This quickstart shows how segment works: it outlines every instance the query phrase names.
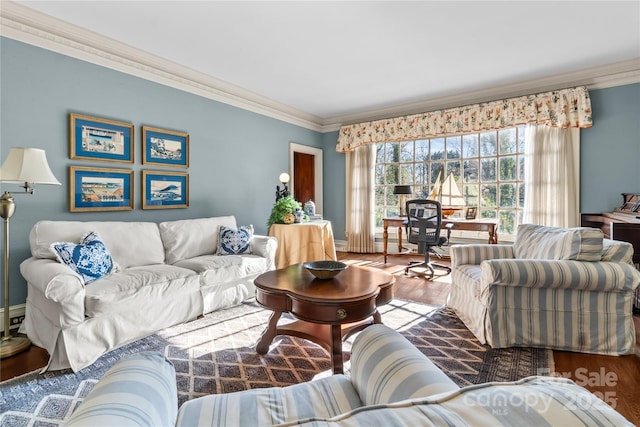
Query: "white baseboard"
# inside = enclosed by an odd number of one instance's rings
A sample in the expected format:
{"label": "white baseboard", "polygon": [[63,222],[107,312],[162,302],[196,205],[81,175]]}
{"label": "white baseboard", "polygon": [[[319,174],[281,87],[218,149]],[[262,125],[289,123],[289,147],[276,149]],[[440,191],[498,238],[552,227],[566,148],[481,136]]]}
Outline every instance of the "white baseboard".
{"label": "white baseboard", "polygon": [[334,243],[335,247],[335,250],[339,252],[346,252],[347,245],[347,241],[341,240],[336,240]]}
{"label": "white baseboard", "polygon": [[[17,317],[25,315],[26,308],[26,304],[19,304],[21,305],[10,306],[9,313],[11,318]],[[0,331],[4,331],[4,308],[0,310]],[[17,329],[21,324],[11,325],[11,329]]]}

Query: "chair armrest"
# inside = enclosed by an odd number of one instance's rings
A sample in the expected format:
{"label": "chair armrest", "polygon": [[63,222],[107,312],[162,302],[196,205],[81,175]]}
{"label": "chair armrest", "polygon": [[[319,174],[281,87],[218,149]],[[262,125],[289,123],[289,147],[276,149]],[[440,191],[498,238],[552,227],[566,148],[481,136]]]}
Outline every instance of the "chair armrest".
{"label": "chair armrest", "polygon": [[351,381],[364,405],[386,404],[416,397],[425,397],[448,391],[458,390],[459,387],[410,342],[396,331],[382,324],[377,324],[365,328],[356,338],[353,343],[350,361],[351,365]]}
{"label": "chair armrest", "polygon": [[65,424],[66,427],[95,426],[175,426],[178,408],[176,379],[174,366],[158,352],[142,352],[127,357],[119,361],[104,375],[74,412]]}
{"label": "chair armrest", "polygon": [[458,244],[450,246],[451,267],[468,264],[475,265],[480,265],[482,261],[493,259],[510,259],[514,258],[513,245],[499,244],[481,244],[459,245]]}
{"label": "chair armrest", "polygon": [[67,303],[73,300],[79,295],[84,299],[84,282],[79,274],[66,265],[55,260],[38,258],[31,257],[21,263],[20,268],[21,273],[27,282],[44,294],[47,298],[59,303]]}
{"label": "chair armrest", "polygon": [[85,291],[84,282],[80,275],[67,266],[55,260],[30,257],[20,264],[21,275],[28,281],[30,292],[40,293],[38,298],[35,294],[27,297],[33,303],[39,305],[39,307],[56,326],[63,327],[78,324],[84,320],[85,314]]}
{"label": "chair armrest", "polygon": [[538,288],[569,288],[577,290],[608,292],[631,292],[640,285],[640,272],[630,265],[624,263],[610,262],[590,262],[567,260],[512,259],[496,259],[485,261],[481,264],[481,293],[496,285],[505,286],[514,286]]}
{"label": "chair armrest", "polygon": [[21,273],[27,282],[43,293],[47,298],[59,303],[67,303],[75,299],[79,293],[84,300],[84,282],[79,274],[66,265],[55,260],[38,258],[31,257],[21,263],[20,268]]}
{"label": "chair armrest", "polygon": [[278,242],[275,237],[260,235],[254,235],[251,241],[250,248],[251,246],[251,252],[256,255],[261,256],[267,259],[267,270],[275,270],[275,258]]}

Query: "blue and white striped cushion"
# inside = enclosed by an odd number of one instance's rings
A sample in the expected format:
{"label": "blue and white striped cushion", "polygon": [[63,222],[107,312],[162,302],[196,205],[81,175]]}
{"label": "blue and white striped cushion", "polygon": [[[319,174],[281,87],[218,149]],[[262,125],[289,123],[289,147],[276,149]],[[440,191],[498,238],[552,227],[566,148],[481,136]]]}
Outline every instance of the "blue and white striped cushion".
{"label": "blue and white striped cushion", "polygon": [[591,261],[601,261],[603,247],[603,234],[600,229],[584,227],[570,228],[549,227],[531,224],[520,224],[518,228],[514,245],[514,257],[522,259],[545,259]]}
{"label": "blue and white striped cushion", "polygon": [[509,259],[514,258],[514,254],[513,245],[497,244],[481,244],[459,245],[457,244],[450,247],[451,264],[453,268],[463,265],[480,265],[482,261],[492,259]]}
{"label": "blue and white striped cushion", "polygon": [[588,262],[533,259],[497,259],[484,262],[481,266],[481,275],[482,289],[478,290],[481,294],[487,292],[487,288],[491,287],[497,284],[515,287],[560,288],[566,288],[574,291],[579,290],[606,292],[616,291],[621,292],[626,292],[637,288],[640,274],[629,264],[610,262]]}
{"label": "blue and white striped cushion", "polygon": [[286,387],[278,387],[263,389],[255,389],[232,393],[206,396],[185,402],[178,413],[177,427],[205,427],[222,426],[249,427],[273,425],[286,423],[296,424],[297,420],[312,418],[330,418],[363,405],[349,380],[343,375],[332,375],[318,380]]}
{"label": "blue and white striped cushion", "polygon": [[561,378],[529,377],[519,381],[500,383],[487,383],[466,387],[460,390],[425,398],[413,399],[386,405],[366,406],[330,419],[317,419],[305,420],[294,425],[312,427],[328,426],[337,427],[390,426],[578,426],[616,427],[633,425],[614,409],[591,393],[569,380]]}
{"label": "blue and white striped cushion", "polygon": [[66,427],[91,427],[102,426],[106,427],[149,426],[159,427],[164,426],[174,426],[178,409],[175,370],[172,363],[156,352],[142,352],[127,357],[119,361],[103,376],[65,424]]}
{"label": "blue and white striped cushion", "polygon": [[603,239],[603,248],[602,257],[601,261],[606,261],[627,263],[631,264],[632,262],[634,250],[632,243],[608,239]]}
{"label": "blue and white striped cushion", "polygon": [[352,347],[351,362],[351,382],[365,405],[373,405],[390,403],[412,398],[423,397],[447,391],[457,390],[459,387],[410,342],[396,331],[382,324],[376,324],[364,329],[355,339]]}

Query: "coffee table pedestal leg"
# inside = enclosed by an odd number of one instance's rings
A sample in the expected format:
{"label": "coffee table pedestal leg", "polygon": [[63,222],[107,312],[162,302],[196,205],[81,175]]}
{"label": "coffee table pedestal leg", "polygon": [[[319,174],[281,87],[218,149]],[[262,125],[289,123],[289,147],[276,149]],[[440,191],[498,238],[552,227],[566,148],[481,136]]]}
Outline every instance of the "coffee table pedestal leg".
{"label": "coffee table pedestal leg", "polygon": [[278,322],[283,312],[279,311],[274,311],[269,318],[268,324],[263,333],[256,346],[256,352],[260,354],[265,354],[269,351],[269,347],[276,335],[285,335],[294,336],[312,341],[326,349],[331,355],[334,374],[343,374],[343,361],[342,342],[355,333],[360,331],[369,325],[373,324],[382,323],[380,312],[376,309],[371,318],[363,320],[358,322],[346,324],[320,324],[297,320],[278,327]]}
{"label": "coffee table pedestal leg", "polygon": [[333,374],[343,374],[343,364],[342,341],[342,326],[334,324],[331,327],[331,350],[333,369]]}
{"label": "coffee table pedestal leg", "polygon": [[262,354],[266,354],[269,350],[270,345],[277,333],[277,324],[283,312],[274,311],[271,315],[269,319],[268,325],[256,346],[257,353]]}

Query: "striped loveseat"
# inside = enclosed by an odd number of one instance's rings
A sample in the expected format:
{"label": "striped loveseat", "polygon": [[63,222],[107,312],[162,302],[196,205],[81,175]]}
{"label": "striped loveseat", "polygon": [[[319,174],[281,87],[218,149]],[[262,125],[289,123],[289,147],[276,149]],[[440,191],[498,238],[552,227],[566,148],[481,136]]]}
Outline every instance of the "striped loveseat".
{"label": "striped loveseat", "polygon": [[515,382],[489,383],[459,388],[423,354],[397,332],[383,325],[374,325],[367,328],[356,337],[352,348],[350,377],[337,375],[283,388],[256,389],[227,394],[205,396],[186,402],[178,411],[173,366],[158,353],[142,353],[120,361],[100,381],[66,423],[67,427],[92,426],[169,426],[192,427],[223,426],[379,426],[466,426],[531,425],[632,426],[627,420],[601,400],[568,379],[548,377],[531,377]]}
{"label": "striped loveseat", "polygon": [[629,243],[605,239],[599,229],[587,228],[559,228],[525,224],[518,227],[514,245],[455,245],[451,247],[452,284],[447,303],[481,342],[497,348],[524,346],[613,355],[629,354],[635,352],[635,332],[632,314],[634,291],[640,283],[640,273],[632,265],[633,246]]}

